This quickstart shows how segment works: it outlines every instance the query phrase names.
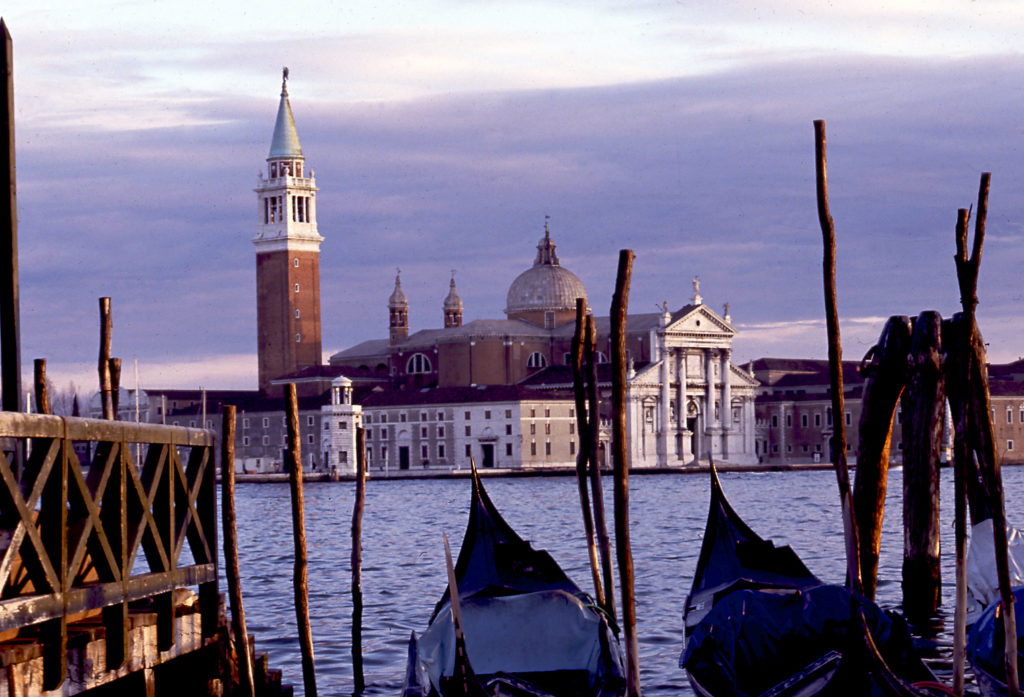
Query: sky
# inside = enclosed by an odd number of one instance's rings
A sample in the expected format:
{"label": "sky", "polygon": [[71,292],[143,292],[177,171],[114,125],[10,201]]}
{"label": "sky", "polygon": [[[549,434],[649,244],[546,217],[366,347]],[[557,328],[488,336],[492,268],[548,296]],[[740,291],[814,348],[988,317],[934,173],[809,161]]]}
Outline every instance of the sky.
{"label": "sky", "polygon": [[453,271],[468,319],[502,317],[508,286],[532,261],[547,216],[562,264],[582,278],[595,314],[608,314],[619,249],[635,250],[630,311],[649,312],[666,300],[673,309],[689,303],[695,275],[705,302],[719,313],[727,302],[735,328],[734,363],[764,356],[826,358],[821,240],[815,204],[813,119],[826,120],[830,201],[838,239],[837,286],[845,359],[859,359],[876,340],[887,316],[937,310],[946,318],[960,308],[953,257],[956,210],[975,205],[981,172],[992,171],[988,225],[981,266],[978,317],[993,362],[1024,356],[1021,267],[1024,256],[1024,102],[1022,95],[1024,4],[1001,0],[820,2],[552,0],[432,0],[344,3],[314,0],[291,6],[259,0],[195,3],[38,1],[9,7],[3,17],[13,37],[23,366],[43,356],[56,387],[95,391],[99,296],[113,298],[113,353],[124,361],[124,384],[151,387],[256,389],[255,247],[257,174],[265,168],[284,66],[290,67],[289,95],[306,161],[317,177],[324,356],[387,333],[387,302],[399,267],[413,330],[442,326],[441,306]]}

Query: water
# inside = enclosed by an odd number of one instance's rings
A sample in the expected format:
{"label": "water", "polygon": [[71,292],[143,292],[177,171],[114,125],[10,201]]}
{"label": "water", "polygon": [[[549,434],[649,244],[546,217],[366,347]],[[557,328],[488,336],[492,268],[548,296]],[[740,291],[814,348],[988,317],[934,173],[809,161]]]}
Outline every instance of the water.
{"label": "water", "polygon": [[[442,532],[447,533],[456,554],[468,517],[469,480],[370,481],[363,523],[364,667],[368,695],[399,695],[410,631],[421,632],[446,585]],[[649,475],[630,478],[631,538],[634,558],[642,690],[648,697],[693,695],[684,672],[678,666],[682,628],[681,612],[698,556],[707,512],[710,481],[704,475]],[[269,653],[270,663],[302,695],[302,678],[292,590],[293,563],[289,492],[287,484],[239,484],[236,497],[243,590],[249,631],[256,636],[256,651]],[[350,483],[308,483],[305,489],[311,620],[319,694],[351,695],[351,520],[355,486]],[[728,499],[754,530],[780,544],[790,543],[814,574],[827,582],[842,583],[845,576],[843,536],[835,476],[831,471],[769,473],[725,473],[720,476]],[[503,516],[522,537],[549,551],[571,578],[586,590],[591,584],[574,476],[485,480],[486,489]],[[900,603],[900,569],[902,562],[901,471],[890,472],[877,599],[883,607],[894,608]],[[954,602],[952,472],[943,469],[942,495],[943,605],[949,614],[934,641],[937,652],[951,652],[951,615]],[[1024,484],[1024,468],[1004,469],[1008,520],[1024,523],[1024,496],[1015,496]],[[610,515],[612,482],[605,479],[606,506]]]}

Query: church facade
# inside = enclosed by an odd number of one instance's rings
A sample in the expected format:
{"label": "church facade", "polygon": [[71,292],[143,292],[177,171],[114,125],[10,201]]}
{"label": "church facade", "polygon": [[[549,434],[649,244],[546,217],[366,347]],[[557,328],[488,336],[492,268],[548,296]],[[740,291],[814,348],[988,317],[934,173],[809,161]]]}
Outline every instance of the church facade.
{"label": "church facade", "polygon": [[[330,364],[349,375],[388,380],[387,396],[372,394],[368,399],[416,413],[416,404],[435,392],[455,393],[460,388],[518,386],[535,394],[524,394],[516,412],[536,410],[543,399],[566,400],[571,394],[570,348],[574,331],[576,298],[588,298],[581,280],[561,265],[547,225],[532,266],[515,278],[509,286],[504,318],[462,321],[462,303],[452,278],[441,308],[444,326],[409,333],[410,303],[397,276],[388,304],[388,338],[368,341],[331,355]],[[749,464],[756,463],[754,402],[757,380],[731,363],[731,344],[736,333],[727,311],[722,316],[703,303],[696,278],[690,302],[671,312],[666,301],[662,312],[633,314],[627,318],[628,416],[631,467],[683,466],[696,460]],[[446,458],[437,458],[436,443],[421,444],[380,443],[377,453],[428,452],[433,456],[412,458],[448,468],[468,465],[471,456],[478,461],[491,461],[490,453],[509,454],[504,459],[509,466],[522,466],[528,459],[523,453],[537,450],[536,432],[523,432],[522,427],[536,429],[536,425],[525,422],[512,425],[495,450],[482,438],[445,449]],[[606,405],[610,397],[610,319],[596,317],[598,359],[603,365],[602,398]],[[607,445],[609,413],[602,413],[601,443]],[[536,465],[572,465],[572,457],[563,457]],[[470,407],[475,393],[471,389],[460,392]],[[573,442],[573,454],[578,446],[575,434],[563,434]],[[553,446],[542,440],[543,448],[550,453]]]}

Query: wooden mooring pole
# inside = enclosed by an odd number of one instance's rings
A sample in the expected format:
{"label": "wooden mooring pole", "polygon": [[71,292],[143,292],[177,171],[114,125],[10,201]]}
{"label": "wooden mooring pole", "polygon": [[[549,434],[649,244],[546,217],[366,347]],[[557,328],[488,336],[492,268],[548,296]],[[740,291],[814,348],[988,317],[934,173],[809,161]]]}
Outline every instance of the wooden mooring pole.
{"label": "wooden mooring pole", "polygon": [[365,682],[362,649],[362,629],[363,601],[361,585],[361,569],[362,549],[361,545],[362,527],[362,520],[365,503],[366,471],[365,433],[364,427],[356,427],[356,469],[355,498],[353,510],[351,563],[353,608],[352,623],[352,649],[354,684],[354,695],[361,695],[365,689]]}
{"label": "wooden mooring pole", "polygon": [[237,537],[237,524],[235,504],[235,448],[236,406],[224,405],[222,413],[221,470],[222,505],[222,520],[224,539],[224,554],[233,632],[243,695],[255,697],[255,688],[252,657],[248,637],[240,579],[240,567]]}
{"label": "wooden mooring pole", "polygon": [[0,165],[3,172],[5,193],[0,198],[0,256],[4,257],[0,263],[0,379],[2,383],[2,407],[4,411],[20,411],[21,395],[19,268],[17,221],[14,96],[13,75],[13,48],[12,39],[5,22],[0,18],[0,33],[4,44],[0,56],[4,85],[0,93],[3,103],[0,107],[0,118],[3,122],[2,129],[6,144],[3,150],[4,165]]}
{"label": "wooden mooring pole", "polygon": [[907,316],[894,316],[889,318],[876,345],[869,350],[861,364],[861,375],[865,378],[858,432],[858,456],[853,493],[854,508],[859,537],[859,550],[862,580],[865,596],[874,600],[887,486],[887,478],[894,416],[905,384],[911,333],[911,322]]}
{"label": "wooden mooring pole", "polygon": [[625,334],[631,273],[634,253],[628,249],[620,251],[617,279],[611,307],[613,431],[613,453],[615,476],[614,500],[616,543],[622,598],[622,623],[626,657],[626,697],[639,697],[641,693],[638,658],[638,640],[636,634],[635,579],[629,532],[629,492],[628,488],[629,468],[628,438],[626,424],[626,341]]}
{"label": "wooden mooring pole", "polygon": [[939,520],[939,465],[944,422],[945,394],[942,360],[942,319],[938,312],[927,311],[921,313],[914,322],[908,364],[907,386],[903,396],[902,440],[904,457],[903,488],[904,556],[902,570],[902,592],[904,613],[911,621],[927,619],[935,614],[941,599]]}
{"label": "wooden mooring pole", "polygon": [[962,208],[958,213],[955,262],[963,314],[959,353],[963,362],[961,384],[969,390],[965,396],[969,435],[972,439],[992,517],[994,550],[1002,605],[1005,647],[1005,675],[1009,696],[1014,697],[1020,694],[1017,660],[1017,640],[1014,598],[1010,584],[1004,499],[999,458],[995,443],[984,344],[976,322],[977,288],[987,215],[988,196],[991,174],[986,172],[981,175],[973,243],[968,257],[967,245],[969,213]]}
{"label": "wooden mooring pole", "polygon": [[102,412],[102,418],[109,420],[115,419],[112,394],[110,364],[112,326],[111,309],[111,298],[102,296],[99,300],[100,328],[100,342],[98,364],[99,384]]}
{"label": "wooden mooring pole", "polygon": [[841,340],[838,315],[835,270],[836,258],[836,239],[834,222],[829,210],[827,179],[827,166],[825,124],[823,120],[814,120],[816,160],[816,192],[818,216],[823,238],[823,273],[833,418],[835,431],[832,441],[832,457],[840,495],[847,557],[847,583],[850,589],[856,593],[862,592],[858,536],[847,464]]}
{"label": "wooden mooring pole", "polygon": [[46,376],[46,359],[40,358],[34,360],[34,384],[36,404],[36,411],[40,414],[50,414],[51,410],[49,400]]}
{"label": "wooden mooring pole", "polygon": [[317,692],[312,639],[309,616],[308,589],[308,565],[304,518],[303,473],[301,458],[301,441],[296,387],[294,383],[288,383],[285,389],[288,440],[287,461],[291,493],[293,532],[295,555],[293,582],[297,622],[302,660],[304,691],[305,697],[316,697]]}
{"label": "wooden mooring pole", "polygon": [[588,313],[586,320],[586,330],[584,351],[587,379],[587,401],[590,426],[587,435],[589,442],[589,465],[588,469],[593,506],[595,533],[601,560],[603,584],[605,600],[604,610],[613,627],[618,628],[616,614],[614,572],[612,561],[611,546],[607,528],[604,503],[600,456],[600,419],[596,351],[596,325],[593,315]]}
{"label": "wooden mooring pole", "polygon": [[580,445],[576,460],[577,483],[589,559],[595,593],[595,601],[601,608],[605,607],[605,600],[594,533],[594,525],[589,496],[587,468],[591,443],[590,430],[594,425],[597,414],[587,414],[586,394],[583,368],[584,364],[584,336],[586,329],[586,301],[582,298],[577,298],[575,330],[571,345],[572,369],[577,431]]}

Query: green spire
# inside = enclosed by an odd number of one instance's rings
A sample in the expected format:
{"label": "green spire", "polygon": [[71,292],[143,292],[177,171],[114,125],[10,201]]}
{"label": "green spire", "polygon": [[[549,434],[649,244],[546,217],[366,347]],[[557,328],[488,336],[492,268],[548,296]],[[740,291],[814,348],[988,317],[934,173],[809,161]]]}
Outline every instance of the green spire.
{"label": "green spire", "polygon": [[272,141],[268,158],[303,158],[302,152],[288,98],[287,86],[288,74],[288,68],[284,67],[283,74],[281,98],[277,115]]}

